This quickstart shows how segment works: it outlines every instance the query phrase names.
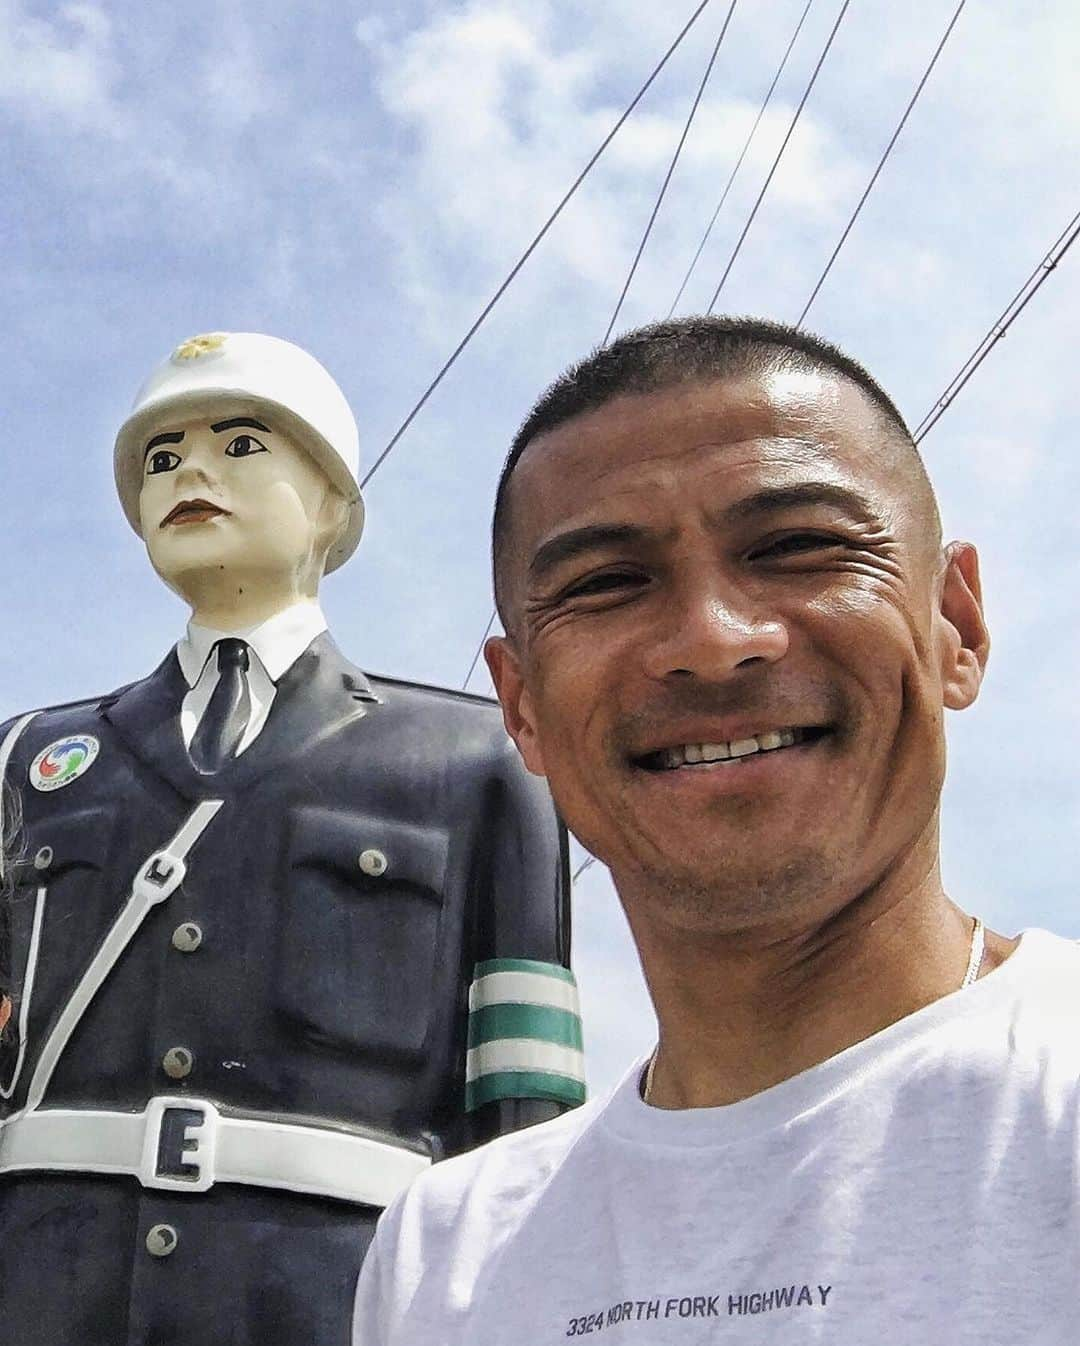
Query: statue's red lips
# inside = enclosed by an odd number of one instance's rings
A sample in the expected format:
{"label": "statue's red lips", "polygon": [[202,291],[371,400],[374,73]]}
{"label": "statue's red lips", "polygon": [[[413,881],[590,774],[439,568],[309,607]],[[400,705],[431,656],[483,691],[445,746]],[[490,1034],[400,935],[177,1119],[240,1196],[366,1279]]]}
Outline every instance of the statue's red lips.
{"label": "statue's red lips", "polygon": [[198,498],[190,500],[184,500],[178,503],[161,522],[161,527],[176,523],[193,523],[205,521],[218,515],[226,515],[228,511],[202,498]]}

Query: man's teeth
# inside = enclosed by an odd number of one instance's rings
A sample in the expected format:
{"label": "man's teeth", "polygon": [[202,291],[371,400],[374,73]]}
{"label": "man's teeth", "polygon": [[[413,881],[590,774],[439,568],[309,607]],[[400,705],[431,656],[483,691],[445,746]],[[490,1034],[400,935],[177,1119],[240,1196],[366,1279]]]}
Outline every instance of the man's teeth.
{"label": "man's teeth", "polygon": [[786,728],[764,732],[753,737],[721,743],[688,744],[663,750],[659,755],[662,767],[672,769],[688,764],[706,763],[747,757],[755,753],[793,746],[801,737],[796,729]]}

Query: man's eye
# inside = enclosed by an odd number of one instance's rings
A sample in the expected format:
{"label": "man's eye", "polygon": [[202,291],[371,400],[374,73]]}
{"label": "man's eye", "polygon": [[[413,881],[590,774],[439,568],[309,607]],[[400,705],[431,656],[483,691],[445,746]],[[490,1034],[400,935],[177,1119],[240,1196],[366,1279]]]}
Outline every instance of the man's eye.
{"label": "man's eye", "polygon": [[789,534],[773,539],[754,548],[750,554],[750,559],[781,557],[819,550],[832,548],[842,545],[842,539],[830,534],[805,532]]}
{"label": "man's eye", "polygon": [[146,469],[146,475],[153,475],[175,470],[181,463],[180,455],[173,451],[165,449],[159,449],[152,453],[149,458]]}
{"label": "man's eye", "polygon": [[569,586],[562,595],[564,599],[595,596],[634,588],[645,582],[645,577],[634,572],[618,571],[607,571],[590,576]]}
{"label": "man's eye", "polygon": [[227,446],[225,450],[226,456],[238,458],[268,451],[265,445],[252,435],[244,434],[235,437]]}

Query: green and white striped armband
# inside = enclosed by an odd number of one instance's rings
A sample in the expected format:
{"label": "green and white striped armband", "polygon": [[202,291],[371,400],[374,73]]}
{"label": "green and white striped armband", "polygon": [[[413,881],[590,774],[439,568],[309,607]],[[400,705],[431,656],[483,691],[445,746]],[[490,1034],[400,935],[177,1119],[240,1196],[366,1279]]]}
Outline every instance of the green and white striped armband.
{"label": "green and white striped armband", "polygon": [[466,1108],[472,1111],[491,1101],[518,1098],[546,1099],[572,1106],[585,1102],[585,1086],[580,1011],[574,974],[561,965],[535,960],[501,958],[478,962],[469,994],[469,1022],[466,1073]]}

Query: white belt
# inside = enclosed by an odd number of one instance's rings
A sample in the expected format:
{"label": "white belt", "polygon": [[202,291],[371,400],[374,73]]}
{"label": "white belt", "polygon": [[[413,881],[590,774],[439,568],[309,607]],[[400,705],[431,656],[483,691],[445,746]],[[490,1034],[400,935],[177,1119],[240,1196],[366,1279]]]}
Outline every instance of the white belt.
{"label": "white belt", "polygon": [[196,1097],[153,1097],[142,1113],[49,1109],[14,1114],[0,1125],[0,1174],[36,1170],[133,1175],[147,1188],[200,1193],[219,1181],[275,1188],[384,1207],[431,1163],[429,1156],[368,1136],[282,1122],[222,1114],[213,1103]]}

